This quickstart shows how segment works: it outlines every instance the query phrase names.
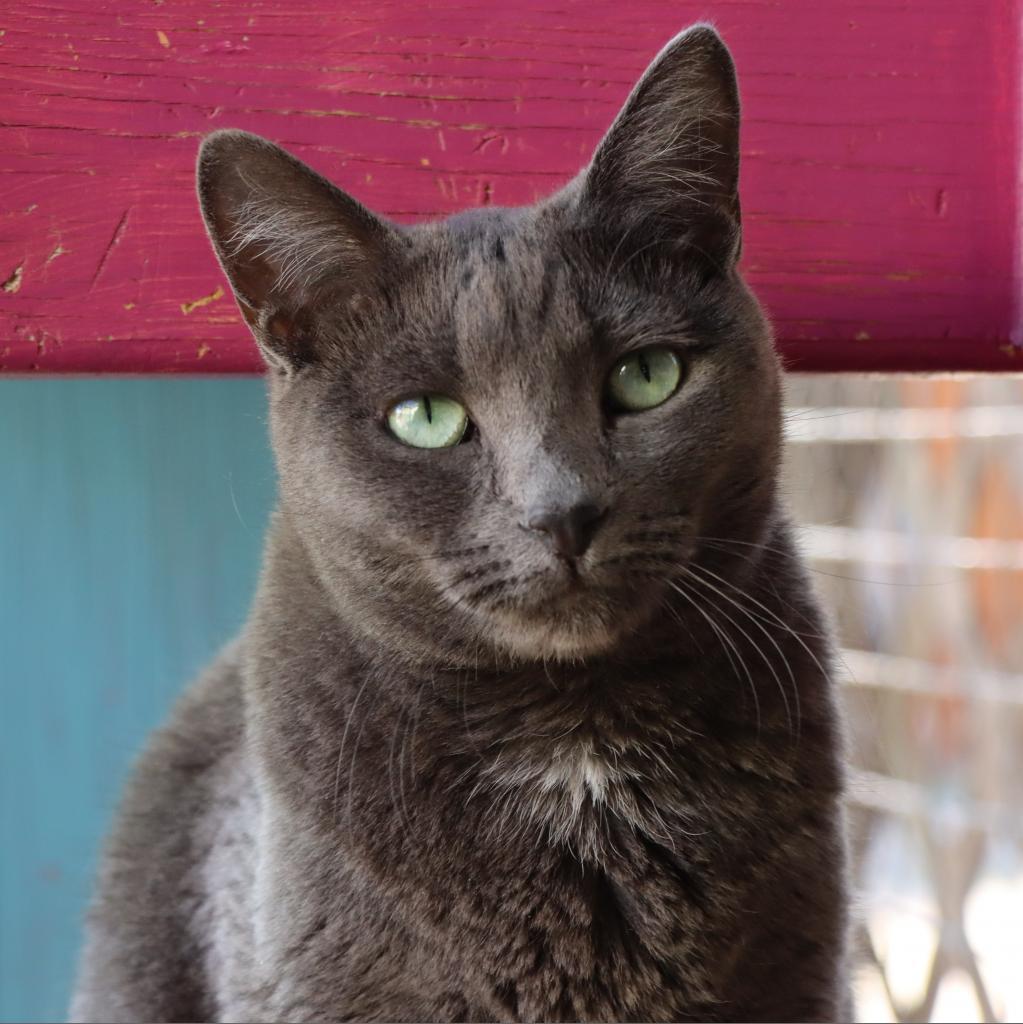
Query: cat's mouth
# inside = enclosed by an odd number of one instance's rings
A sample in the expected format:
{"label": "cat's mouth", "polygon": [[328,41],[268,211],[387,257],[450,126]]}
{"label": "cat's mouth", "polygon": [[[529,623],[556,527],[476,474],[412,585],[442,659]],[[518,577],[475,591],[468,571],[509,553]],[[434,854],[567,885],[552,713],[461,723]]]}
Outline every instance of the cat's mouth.
{"label": "cat's mouth", "polygon": [[[455,614],[469,615],[474,621],[480,638],[519,657],[576,659],[606,652],[650,618],[664,598],[663,578],[668,571],[668,559],[655,560],[648,550],[639,554],[614,548],[597,549],[575,559],[559,557],[549,552],[542,558],[534,551],[521,558],[487,549],[484,559],[457,566],[447,566],[440,586]],[[679,558],[683,553],[676,549],[672,554]],[[467,549],[478,556],[480,549]]]}

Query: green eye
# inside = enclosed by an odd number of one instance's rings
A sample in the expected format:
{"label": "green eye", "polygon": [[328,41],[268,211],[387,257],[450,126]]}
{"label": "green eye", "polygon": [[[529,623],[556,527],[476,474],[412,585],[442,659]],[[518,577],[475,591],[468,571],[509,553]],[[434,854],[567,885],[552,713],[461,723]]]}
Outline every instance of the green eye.
{"label": "green eye", "polygon": [[673,351],[664,347],[650,347],[635,351],[617,363],[612,370],[608,382],[608,393],[613,405],[620,410],[635,412],[651,409],[663,403],[677,390],[682,375],[681,362]]}
{"label": "green eye", "polygon": [[389,411],[387,417],[388,426],[395,437],[407,445],[420,448],[440,448],[453,446],[463,439],[468,423],[468,416],[464,407],[450,398],[435,394],[425,394],[396,403]]}

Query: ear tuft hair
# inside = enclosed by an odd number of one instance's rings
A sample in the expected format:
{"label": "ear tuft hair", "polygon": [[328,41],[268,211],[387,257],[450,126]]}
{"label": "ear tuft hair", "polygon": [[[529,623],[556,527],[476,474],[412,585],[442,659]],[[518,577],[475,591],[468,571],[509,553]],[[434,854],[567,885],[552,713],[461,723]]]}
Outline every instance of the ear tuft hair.
{"label": "ear tuft hair", "polygon": [[738,257],[740,241],[739,170],[739,99],[733,63],[727,47],[712,27],[700,23],[677,35],[656,57],[633,90],[583,176],[581,198],[585,208],[597,211],[602,220],[624,221],[623,228],[642,222],[648,235],[697,250],[721,270],[732,265]]}
{"label": "ear tuft hair", "polygon": [[374,287],[383,264],[396,248],[396,230],[293,156],[261,137],[240,131],[224,130],[206,138],[198,156],[197,187],[200,205],[213,247],[235,293],[240,308],[271,364],[293,366],[300,351],[304,362],[312,358],[307,340],[295,337],[304,310],[326,289],[341,292],[353,307]]}

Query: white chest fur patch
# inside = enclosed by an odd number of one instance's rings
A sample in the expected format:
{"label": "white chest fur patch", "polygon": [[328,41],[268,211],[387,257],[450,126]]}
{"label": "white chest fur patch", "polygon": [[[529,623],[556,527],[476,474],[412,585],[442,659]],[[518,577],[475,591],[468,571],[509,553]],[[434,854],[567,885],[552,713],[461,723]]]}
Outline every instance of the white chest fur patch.
{"label": "white chest fur patch", "polygon": [[574,809],[580,808],[587,793],[595,804],[607,800],[608,789],[617,778],[613,768],[587,744],[580,744],[570,748],[559,751],[539,780],[542,789],[547,792],[561,790],[567,793]]}
{"label": "white chest fur patch", "polygon": [[[644,777],[630,762],[630,750],[595,744],[591,738],[575,736],[542,743],[533,743],[501,754],[485,770],[478,787],[496,791],[494,827],[522,827],[528,822],[538,824],[554,838],[572,843],[579,856],[598,857],[594,820],[603,820],[606,811],[639,828],[647,828],[647,823],[636,804],[634,789],[643,785]],[[598,812],[595,819],[589,811]]]}

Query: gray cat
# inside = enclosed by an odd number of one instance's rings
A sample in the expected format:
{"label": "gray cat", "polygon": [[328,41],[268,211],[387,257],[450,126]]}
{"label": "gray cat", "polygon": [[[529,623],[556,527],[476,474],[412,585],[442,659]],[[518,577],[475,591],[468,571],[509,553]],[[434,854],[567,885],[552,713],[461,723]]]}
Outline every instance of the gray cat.
{"label": "gray cat", "polygon": [[270,421],[281,486],[257,599],[244,632],[189,691],[137,767],[104,859],[72,1013],[78,1021],[838,1020],[850,1015],[846,970],[847,904],[840,735],[827,624],[808,584],[779,501],[780,373],[767,324],[739,275],[738,98],[731,57],[713,29],[698,25],[672,40],[641,79],[587,168],[562,191],[528,209],[482,209],[411,229],[388,224],[273,144],[238,131],[207,138],[199,155],[198,196],[214,247],[268,365]]}

